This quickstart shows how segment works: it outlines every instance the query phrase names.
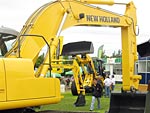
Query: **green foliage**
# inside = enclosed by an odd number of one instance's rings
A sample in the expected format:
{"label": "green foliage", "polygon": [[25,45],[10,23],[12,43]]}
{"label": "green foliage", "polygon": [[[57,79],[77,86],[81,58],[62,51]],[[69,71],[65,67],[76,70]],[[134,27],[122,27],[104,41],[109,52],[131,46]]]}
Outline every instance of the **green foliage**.
{"label": "green foliage", "polygon": [[116,58],[121,57],[122,57],[122,53],[120,49],[119,49],[117,53],[116,52],[116,51],[113,52],[111,57],[114,58],[118,57]]}
{"label": "green foliage", "polygon": [[116,57],[116,52],[115,51],[113,52],[111,57],[114,57],[112,58]]}
{"label": "green foliage", "polygon": [[[63,64],[69,64],[73,62],[68,61],[66,60],[69,60],[69,56],[63,56],[63,59],[67,61],[65,61],[64,60]],[[72,70],[70,69],[64,69],[63,73],[60,74],[63,76],[65,76],[65,72]]]}
{"label": "green foliage", "polygon": [[[40,107],[42,108],[37,111],[53,110],[66,111],[78,111],[76,112],[80,111],[83,112],[81,111],[85,111],[89,112],[91,101],[92,100],[92,96],[90,95],[86,95],[86,105],[82,107],[76,107],[72,104],[76,101],[77,97],[78,96],[72,96],[71,91],[68,91],[64,93],[61,95],[65,97],[61,100],[62,101],[56,104],[46,105]],[[94,112],[106,113],[104,112],[107,111],[108,111],[110,102],[110,98],[101,97],[101,108],[99,111],[97,108],[97,100],[95,103]],[[122,86],[122,84],[116,84],[115,87],[115,91],[120,91]]]}
{"label": "green foliage", "polygon": [[44,58],[44,52],[43,54],[39,56],[35,64],[35,68],[38,68],[39,67],[42,62],[43,64]]}
{"label": "green foliage", "polygon": [[[91,95],[87,95],[86,98],[86,105],[82,107],[76,107],[72,104],[76,101],[77,97],[78,96],[71,96],[73,95],[69,92],[64,93],[62,94],[64,97],[61,101],[60,103],[51,105],[46,105],[42,106],[40,110],[42,111],[47,110],[52,110],[67,111],[87,111],[89,112],[91,102],[92,98],[92,97]],[[98,108],[97,110],[97,101],[95,102],[95,106],[94,111],[96,112],[105,113],[106,110],[107,112],[109,107],[109,103],[110,99],[108,98],[107,98],[102,97],[101,100],[101,107],[100,111]]]}
{"label": "green foliage", "polygon": [[101,58],[107,58],[110,57],[105,54],[105,50],[102,50],[102,54]]}
{"label": "green foliage", "polygon": [[121,57],[122,56],[122,52],[119,48],[117,55],[117,57]]}

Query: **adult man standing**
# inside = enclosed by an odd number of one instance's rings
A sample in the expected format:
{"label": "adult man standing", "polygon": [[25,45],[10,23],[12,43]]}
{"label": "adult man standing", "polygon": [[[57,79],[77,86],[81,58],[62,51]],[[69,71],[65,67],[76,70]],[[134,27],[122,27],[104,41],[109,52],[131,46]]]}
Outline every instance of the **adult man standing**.
{"label": "adult man standing", "polygon": [[110,88],[112,84],[111,78],[110,80],[109,75],[107,75],[104,81],[105,89],[105,95],[106,97],[110,97],[110,92],[111,94],[110,89]]}

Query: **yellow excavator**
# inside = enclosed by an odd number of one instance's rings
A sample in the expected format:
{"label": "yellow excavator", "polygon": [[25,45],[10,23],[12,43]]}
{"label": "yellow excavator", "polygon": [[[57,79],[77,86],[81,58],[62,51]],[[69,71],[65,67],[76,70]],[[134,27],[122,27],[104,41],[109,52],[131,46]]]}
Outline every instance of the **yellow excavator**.
{"label": "yellow excavator", "polygon": [[81,41],[79,42],[74,42],[66,44],[63,46],[62,53],[63,56],[72,56],[73,59],[72,64],[64,64],[66,65],[70,65],[70,67],[72,67],[73,74],[74,80],[71,85],[71,89],[72,95],[78,95],[78,97],[75,103],[73,104],[76,106],[84,106],[86,103],[85,97],[85,93],[91,93],[92,91],[93,78],[97,78],[99,83],[102,87],[103,89],[103,82],[104,78],[102,68],[102,60],[98,59],[99,58],[94,58],[92,59],[88,54],[94,53],[94,47],[92,43],[93,42],[85,41]]}
{"label": "yellow excavator", "polygon": [[[46,78],[45,76],[48,70],[51,73],[52,68],[51,61],[55,59],[59,59],[60,41],[60,35],[61,31],[68,28],[72,26],[93,26],[98,27],[102,26],[113,27],[121,27],[122,47],[122,58],[123,78],[123,82],[122,93],[112,93],[109,113],[149,113],[150,111],[146,112],[149,105],[145,104],[147,93],[137,93],[139,81],[142,77],[139,75],[134,75],[134,64],[138,58],[137,56],[136,37],[136,28],[137,22],[136,13],[136,9],[133,2],[126,4],[126,9],[124,15],[118,14],[114,12],[90,5],[91,4],[110,5],[114,6],[114,0],[59,0],[57,1],[48,3],[44,5],[35,11],[29,18],[23,27],[17,38],[10,51],[5,54],[5,58],[0,58],[0,65],[1,69],[0,74],[0,110],[19,109],[42,105],[47,104],[51,104],[60,102],[62,97],[60,93],[60,81],[56,78]],[[48,50],[44,60],[35,73],[34,66],[41,49],[46,45],[48,46]],[[121,3],[115,3],[120,5]]]}

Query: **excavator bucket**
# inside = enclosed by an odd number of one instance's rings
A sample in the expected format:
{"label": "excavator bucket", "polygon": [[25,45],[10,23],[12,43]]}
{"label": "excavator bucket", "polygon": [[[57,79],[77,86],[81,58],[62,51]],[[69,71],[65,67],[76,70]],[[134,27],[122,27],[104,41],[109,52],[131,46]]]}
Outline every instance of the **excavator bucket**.
{"label": "excavator bucket", "polygon": [[111,96],[110,104],[110,108],[108,113],[150,113],[150,94],[149,92],[147,93],[112,93]]}
{"label": "excavator bucket", "polygon": [[79,94],[77,99],[75,103],[73,104],[77,107],[82,106],[85,106],[86,102],[85,97],[85,95],[81,94]]}
{"label": "excavator bucket", "polygon": [[139,54],[141,57],[145,57],[150,56],[150,40],[137,46],[137,50]]}
{"label": "excavator bucket", "polygon": [[63,46],[62,55],[65,55],[63,56],[68,55],[72,55],[73,56],[81,54],[87,54],[94,53],[94,48],[92,42],[85,41],[81,41],[79,42],[75,42],[66,44]]}

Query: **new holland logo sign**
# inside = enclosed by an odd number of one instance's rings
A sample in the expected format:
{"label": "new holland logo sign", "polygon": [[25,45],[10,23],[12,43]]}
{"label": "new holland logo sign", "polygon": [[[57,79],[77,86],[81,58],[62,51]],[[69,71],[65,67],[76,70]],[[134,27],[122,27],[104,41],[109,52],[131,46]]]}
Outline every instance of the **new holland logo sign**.
{"label": "new holland logo sign", "polygon": [[100,16],[90,15],[86,15],[86,20],[89,22],[97,22],[110,23],[120,23],[120,18],[116,17]]}

